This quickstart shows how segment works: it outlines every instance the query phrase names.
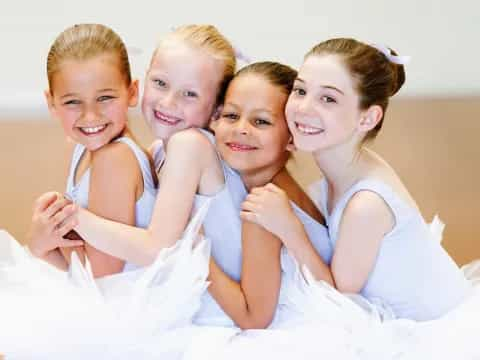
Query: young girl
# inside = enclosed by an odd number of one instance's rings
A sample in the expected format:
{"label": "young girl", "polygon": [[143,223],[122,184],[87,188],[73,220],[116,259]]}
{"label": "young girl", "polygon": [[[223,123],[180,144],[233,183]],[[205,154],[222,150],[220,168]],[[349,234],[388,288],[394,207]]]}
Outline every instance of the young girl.
{"label": "young girl", "polygon": [[[318,211],[285,168],[291,148],[291,139],[284,116],[284,108],[297,72],[285,65],[271,62],[262,62],[249,65],[237,73],[228,88],[220,119],[212,122],[218,150],[225,163],[227,185],[231,185],[234,179],[229,173],[231,167],[239,173],[247,189],[273,181],[286,190],[289,197],[296,205],[292,205],[314,242],[309,244],[323,265],[317,274],[321,279],[332,282],[328,268],[331,252],[322,218]],[[237,214],[225,214],[226,205],[211,208],[204,226],[212,236],[212,253],[219,266],[211,261],[209,292],[235,324],[242,328],[266,328],[275,316],[278,321],[286,312],[277,312],[277,308],[283,310],[284,300],[279,291],[285,284],[285,278],[292,275],[295,269],[285,251],[281,251],[281,242],[277,237],[250,222],[244,222],[240,228],[239,212],[241,202],[246,194],[242,193],[233,200]],[[232,325],[225,316],[222,323],[222,313],[213,301],[207,298],[196,318],[197,323]],[[239,225],[231,226],[223,221],[226,216],[236,217]]]}
{"label": "young girl", "polygon": [[[47,72],[49,88],[45,93],[51,115],[60,122],[68,139],[74,142],[70,147],[71,156],[66,192],[69,197],[81,206],[97,214],[119,222],[144,227],[148,224],[156,195],[155,178],[152,174],[148,157],[132,138],[127,125],[127,109],[137,104],[138,82],[131,79],[129,62],[126,48],[119,36],[106,26],[94,24],[80,24],[67,29],[58,36],[50,49],[47,60]],[[28,241],[32,253],[65,271],[70,261],[71,246],[79,243],[60,238],[64,228],[74,218],[70,218],[56,229],[53,225],[56,206],[47,206],[56,199],[56,194],[49,193],[39,199],[35,207]],[[80,257],[87,256],[94,276],[99,277],[119,272],[131,266],[122,260],[106,254],[86,244],[74,249]],[[65,246],[55,249],[51,244]]]}
{"label": "young girl", "polygon": [[[463,301],[466,295],[468,287],[462,273],[434,236],[423,219],[416,204],[393,169],[379,156],[365,147],[365,143],[376,136],[382,125],[389,98],[399,90],[405,79],[402,58],[389,50],[364,44],[352,39],[333,39],[318,44],[306,56],[286,108],[287,121],[298,149],[311,152],[325,177],[321,184],[319,204],[327,221],[331,244],[334,249],[331,266],[331,271],[335,285],[343,293],[359,293],[371,302],[391,310],[396,317],[418,320],[437,319]],[[292,210],[283,192],[272,184],[263,188],[253,189],[243,205],[243,218],[258,223],[278,236],[300,264],[306,264],[314,274],[316,265],[309,260],[317,255],[310,249],[301,223]]]}

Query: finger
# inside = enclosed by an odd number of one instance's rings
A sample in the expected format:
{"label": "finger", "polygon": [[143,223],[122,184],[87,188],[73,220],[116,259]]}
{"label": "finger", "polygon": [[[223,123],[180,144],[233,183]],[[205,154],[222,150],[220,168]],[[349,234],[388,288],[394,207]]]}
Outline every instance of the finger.
{"label": "finger", "polygon": [[258,225],[258,220],[256,214],[251,212],[245,211],[241,211],[240,214],[240,218],[245,221],[250,221],[248,222],[257,223]]}
{"label": "finger", "polygon": [[[55,235],[60,236],[66,239],[73,240],[77,240],[82,238],[74,231],[73,230],[78,223],[78,219],[77,219],[76,215],[71,215],[62,222],[63,223],[58,224],[54,230]],[[67,235],[71,235],[72,236],[67,236]]]}
{"label": "finger", "polygon": [[60,193],[51,191],[43,194],[38,198],[36,199],[34,203],[33,210],[35,212],[41,212],[45,210],[47,208],[60,197]]}
{"label": "finger", "polygon": [[255,195],[260,195],[264,192],[264,188],[262,187],[255,187],[250,190],[250,194]]}
{"label": "finger", "polygon": [[244,201],[241,205],[242,212],[243,211],[254,212],[258,209],[257,208],[256,204],[249,201]]}
{"label": "finger", "polygon": [[264,186],[264,189],[274,193],[281,194],[285,193],[284,192],[281,188],[272,183],[269,183]]}
{"label": "finger", "polygon": [[66,200],[62,196],[55,201],[47,208],[44,210],[42,216],[47,220],[51,219],[54,216],[66,206],[70,203]]}
{"label": "finger", "polygon": [[62,226],[63,223],[67,221],[68,220],[66,219],[75,214],[75,209],[74,205],[70,204],[65,206],[49,219],[49,222],[55,227],[53,228],[58,228]]}
{"label": "finger", "polygon": [[260,201],[261,197],[261,195],[257,193],[258,194],[253,194],[251,193],[247,195],[244,201],[256,202]]}
{"label": "finger", "polygon": [[85,242],[81,240],[72,240],[60,239],[58,243],[60,245],[57,247],[69,248],[73,247],[84,246],[85,244]]}

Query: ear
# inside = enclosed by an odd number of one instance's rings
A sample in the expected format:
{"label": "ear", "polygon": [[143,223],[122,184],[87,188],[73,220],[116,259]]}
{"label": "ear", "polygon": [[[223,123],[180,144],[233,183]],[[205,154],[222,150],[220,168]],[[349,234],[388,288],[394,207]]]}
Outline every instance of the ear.
{"label": "ear", "polygon": [[211,117],[209,125],[210,131],[211,129],[214,133],[217,127],[220,116],[223,109],[223,105],[218,105],[214,110]]}
{"label": "ear", "polygon": [[129,94],[128,93],[129,99],[128,103],[129,107],[134,107],[137,105],[138,101],[139,87],[139,83],[138,79],[136,79],[131,82],[131,83],[128,90]]}
{"label": "ear", "polygon": [[53,97],[49,89],[45,89],[47,90],[44,90],[44,94],[49,112],[52,118],[56,118],[56,110],[54,102]]}
{"label": "ear", "polygon": [[369,108],[362,112],[359,124],[359,129],[363,132],[367,132],[373,129],[379,123],[382,118],[383,114],[383,112],[382,108],[378,105],[373,105],[369,107]]}
{"label": "ear", "polygon": [[293,152],[297,150],[295,145],[294,144],[293,137],[291,134],[290,137],[286,147],[286,150],[289,152]]}

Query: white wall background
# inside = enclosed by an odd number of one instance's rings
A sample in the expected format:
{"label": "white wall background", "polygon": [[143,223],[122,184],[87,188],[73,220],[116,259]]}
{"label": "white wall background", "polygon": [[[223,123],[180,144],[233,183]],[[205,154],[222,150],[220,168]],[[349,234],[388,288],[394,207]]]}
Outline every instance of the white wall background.
{"label": "white wall background", "polygon": [[270,0],[243,0],[239,1],[189,0],[154,1],[88,0],[69,1],[55,0],[2,0],[0,15],[0,44],[1,48],[0,85],[0,115],[38,114],[45,112],[42,90],[46,87],[45,60],[50,44],[63,29],[76,23],[97,22],[110,26],[120,34],[128,46],[142,49],[141,54],[132,54],[133,72],[141,78],[156,39],[176,25],[188,23],[213,23],[239,48],[253,60],[273,59],[298,67],[304,53],[317,42],[331,37],[350,36],[369,42],[384,43],[397,50],[400,54],[413,56],[407,68],[407,83],[401,92],[402,96],[478,96],[480,92],[480,2],[473,0],[444,1],[420,0],[387,1],[377,0],[329,0],[298,0],[292,1]]}

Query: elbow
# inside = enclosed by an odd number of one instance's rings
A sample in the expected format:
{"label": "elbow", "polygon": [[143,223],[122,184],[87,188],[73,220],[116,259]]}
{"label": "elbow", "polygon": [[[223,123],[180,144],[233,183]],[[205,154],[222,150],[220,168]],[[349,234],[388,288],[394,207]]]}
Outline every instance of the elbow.
{"label": "elbow", "polygon": [[363,286],[350,277],[334,276],[332,280],[334,283],[337,290],[342,293],[351,293],[349,294],[359,293],[363,287]]}
{"label": "elbow", "polygon": [[249,315],[237,322],[237,326],[243,330],[260,329],[266,329],[270,325],[273,320],[273,314],[260,314],[256,315],[250,314]]}

